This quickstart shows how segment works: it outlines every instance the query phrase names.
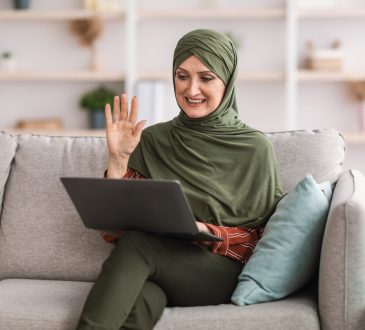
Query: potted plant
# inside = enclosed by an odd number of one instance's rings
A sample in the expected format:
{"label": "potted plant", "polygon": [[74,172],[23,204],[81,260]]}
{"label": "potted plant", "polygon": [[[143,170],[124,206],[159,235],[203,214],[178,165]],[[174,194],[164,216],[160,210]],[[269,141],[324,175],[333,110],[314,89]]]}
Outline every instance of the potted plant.
{"label": "potted plant", "polygon": [[30,0],[13,0],[13,4],[15,9],[29,9],[30,5]]}
{"label": "potted plant", "polygon": [[8,71],[15,70],[16,68],[16,60],[14,55],[9,51],[6,51],[1,54],[0,55],[0,69],[3,70]]}
{"label": "potted plant", "polygon": [[114,91],[105,87],[101,86],[82,95],[80,102],[81,107],[85,109],[89,110],[90,116],[90,127],[96,129],[101,129],[106,127],[105,117],[104,112],[105,105],[108,103],[112,105],[114,96],[118,94]]}
{"label": "potted plant", "polygon": [[98,49],[96,45],[97,40],[101,35],[103,29],[103,25],[101,19],[96,16],[90,19],[83,19],[72,21],[70,24],[70,28],[72,32],[77,38],[81,46],[88,47],[91,51],[91,61],[90,68],[95,71],[99,71],[102,67],[101,63]]}

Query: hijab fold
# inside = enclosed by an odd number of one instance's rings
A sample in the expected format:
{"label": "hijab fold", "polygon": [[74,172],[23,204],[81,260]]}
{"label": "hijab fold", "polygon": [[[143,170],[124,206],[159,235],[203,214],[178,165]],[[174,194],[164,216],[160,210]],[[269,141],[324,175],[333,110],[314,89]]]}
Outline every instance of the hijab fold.
{"label": "hijab fold", "polygon": [[179,180],[188,199],[197,220],[218,225],[249,227],[254,227],[265,224],[275,207],[282,194],[274,151],[264,133],[249,127],[238,119],[234,82],[237,74],[237,56],[232,41],[226,36],[215,31],[199,29],[188,33],[179,40],[174,53],[173,72],[174,78],[177,67],[192,55],[196,56],[206,67],[217,75],[225,84],[225,94],[218,108],[213,112],[203,118],[191,119],[181,110],[178,116],[170,121],[150,126],[143,131],[140,143],[130,157],[129,166],[149,178]]}

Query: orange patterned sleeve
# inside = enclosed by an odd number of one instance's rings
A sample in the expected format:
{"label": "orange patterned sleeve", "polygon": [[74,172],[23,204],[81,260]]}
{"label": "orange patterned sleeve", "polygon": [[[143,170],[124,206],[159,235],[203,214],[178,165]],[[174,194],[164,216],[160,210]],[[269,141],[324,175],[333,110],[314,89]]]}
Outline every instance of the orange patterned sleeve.
{"label": "orange patterned sleeve", "polygon": [[245,264],[251,256],[256,245],[262,236],[263,228],[261,227],[251,229],[247,228],[231,227],[221,226],[217,226],[209,224],[206,224],[213,234],[224,239],[224,241],[218,242],[214,242],[212,248],[212,252],[218,254],[222,255],[241,262]]}

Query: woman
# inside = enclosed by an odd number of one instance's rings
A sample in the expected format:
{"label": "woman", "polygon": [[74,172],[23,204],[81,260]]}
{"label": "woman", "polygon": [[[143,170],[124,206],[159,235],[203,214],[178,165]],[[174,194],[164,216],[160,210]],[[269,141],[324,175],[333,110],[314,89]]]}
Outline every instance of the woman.
{"label": "woman", "polygon": [[137,114],[137,99],[132,97],[130,113],[128,107],[127,95],[123,94],[120,102],[119,97],[115,97],[113,120],[110,106],[106,104],[107,137],[109,160],[106,174],[107,178],[158,178],[179,180],[190,202],[200,229],[226,238],[224,243],[206,243],[200,244],[134,231],[124,232],[119,239],[105,235],[104,239],[116,241],[116,246],[111,255],[105,262],[102,270],[87,300],[77,329],[151,329],[160,317],[165,306],[191,306],[229,303],[244,262],[248,259],[260,235],[261,229],[268,219],[282,193],[274,154],[271,146],[264,134],[243,124],[237,117],[235,86],[237,57],[233,44],[225,35],[209,30],[195,30],[185,35],[179,40],[174,53],[173,68],[174,88],[177,102],[181,110],[180,114],[171,121],[152,126],[142,131],[145,121],[136,122]]}

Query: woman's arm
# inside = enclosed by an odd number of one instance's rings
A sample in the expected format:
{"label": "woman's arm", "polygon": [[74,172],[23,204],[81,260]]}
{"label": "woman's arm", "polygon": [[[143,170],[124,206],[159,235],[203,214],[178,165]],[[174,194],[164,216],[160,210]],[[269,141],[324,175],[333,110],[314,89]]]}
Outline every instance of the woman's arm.
{"label": "woman's arm", "polygon": [[218,254],[228,257],[241,262],[246,263],[252,254],[255,247],[262,235],[263,229],[262,227],[255,228],[251,229],[247,228],[231,227],[221,226],[217,226],[210,224],[205,224],[213,234],[224,239],[224,241],[220,242],[211,242],[211,248],[212,252]]}
{"label": "woman's arm", "polygon": [[137,99],[134,95],[132,99],[130,113],[128,110],[128,99],[127,94],[122,94],[121,99],[118,95],[114,97],[113,112],[113,117],[111,111],[111,106],[107,103],[105,107],[106,129],[106,134],[108,150],[109,154],[107,174],[108,178],[123,178],[127,172],[129,157],[140,141],[142,131],[146,121],[144,120],[136,123],[138,109]]}

